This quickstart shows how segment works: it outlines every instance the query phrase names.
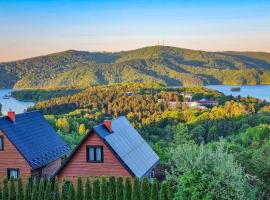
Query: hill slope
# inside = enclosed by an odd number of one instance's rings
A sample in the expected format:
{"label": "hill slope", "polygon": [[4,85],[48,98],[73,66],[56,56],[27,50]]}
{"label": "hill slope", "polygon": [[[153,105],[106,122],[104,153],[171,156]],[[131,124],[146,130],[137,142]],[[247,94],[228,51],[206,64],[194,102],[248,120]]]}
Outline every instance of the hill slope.
{"label": "hill slope", "polygon": [[0,87],[31,88],[73,86],[85,86],[101,84],[124,82],[137,82],[152,81],[169,85],[186,85],[221,84],[270,84],[270,53],[256,52],[212,52],[198,51],[178,48],[165,46],[152,46],[130,51],[114,53],[76,51],[72,50],[13,62],[0,63]]}

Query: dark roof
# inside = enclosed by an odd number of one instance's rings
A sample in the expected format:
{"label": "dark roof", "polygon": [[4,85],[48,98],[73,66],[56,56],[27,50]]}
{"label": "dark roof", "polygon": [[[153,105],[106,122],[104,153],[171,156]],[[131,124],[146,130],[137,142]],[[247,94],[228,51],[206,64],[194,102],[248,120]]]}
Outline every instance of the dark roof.
{"label": "dark roof", "polygon": [[140,179],[142,178],[159,163],[159,159],[158,155],[154,152],[150,146],[141,136],[125,117],[119,117],[119,118],[112,120],[112,127],[113,133],[109,133],[103,124],[92,127],[98,135],[105,140],[107,144],[111,147],[124,163],[133,173],[136,176]]}
{"label": "dark roof", "polygon": [[14,124],[8,117],[4,117],[0,118],[0,128],[9,139],[11,142],[28,162],[33,169],[39,168],[47,164],[60,158],[71,151],[69,147],[60,137],[53,128],[47,121],[39,111],[34,111],[16,115],[16,120]]}
{"label": "dark roof", "polygon": [[116,119],[112,120],[112,128],[113,132],[111,134],[103,124],[98,125],[93,127],[93,129],[82,139],[80,143],[72,153],[67,160],[56,173],[55,175],[59,175],[61,171],[68,163],[79,148],[82,143],[86,140],[91,133],[96,132],[98,135],[111,150],[127,169],[131,174],[141,179],[156,166],[159,162],[159,158],[157,155],[147,143],[129,122],[125,117],[119,117]]}

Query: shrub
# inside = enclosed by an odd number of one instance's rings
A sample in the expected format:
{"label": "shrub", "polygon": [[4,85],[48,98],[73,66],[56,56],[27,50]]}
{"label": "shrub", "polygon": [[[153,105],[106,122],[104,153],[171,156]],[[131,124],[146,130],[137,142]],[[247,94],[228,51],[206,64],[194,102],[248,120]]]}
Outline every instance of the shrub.
{"label": "shrub", "polygon": [[101,180],[100,193],[100,200],[107,200],[108,195],[107,194],[107,182],[106,177],[103,176]]}
{"label": "shrub", "polygon": [[43,178],[41,178],[39,184],[39,185],[38,200],[44,200],[44,193],[45,187]]}
{"label": "shrub", "polygon": [[149,179],[146,177],[144,177],[142,182],[141,185],[141,200],[149,200],[150,198],[150,192]]}
{"label": "shrub", "polygon": [[2,195],[4,197],[1,199],[5,200],[8,200],[9,196],[8,183],[8,182],[7,178],[4,178],[3,185],[3,191]]}
{"label": "shrub", "polygon": [[100,182],[98,178],[99,177],[95,177],[93,184],[93,190],[92,194],[93,200],[99,200],[100,198]]}
{"label": "shrub", "polygon": [[59,188],[59,184],[58,177],[56,177],[54,181],[54,189],[53,200],[60,200]]}
{"label": "shrub", "polygon": [[34,179],[32,189],[31,196],[31,200],[38,200],[38,195],[37,182],[35,178]]}
{"label": "shrub", "polygon": [[134,200],[140,200],[140,183],[137,177],[135,177],[133,187],[131,199]]}
{"label": "shrub", "polygon": [[116,177],[112,176],[109,178],[109,182],[108,195],[108,200],[114,200],[116,199],[116,195],[115,193],[116,187],[115,178]]}
{"label": "shrub", "polygon": [[117,179],[116,186],[116,200],[123,200],[123,178],[122,177],[118,177]]}
{"label": "shrub", "polygon": [[9,200],[16,200],[16,192],[14,180],[14,177],[11,177],[9,189],[10,189],[9,194]]}
{"label": "shrub", "polygon": [[92,200],[92,191],[90,179],[91,178],[87,177],[85,187],[85,196],[84,194],[85,200]]}
{"label": "shrub", "polygon": [[155,178],[152,185],[151,186],[151,191],[150,200],[158,200],[158,182],[156,178]]}
{"label": "shrub", "polygon": [[127,177],[125,181],[124,192],[124,200],[131,200],[132,192],[132,187],[130,177]]}
{"label": "shrub", "polygon": [[84,198],[84,192],[82,180],[82,177],[78,177],[77,182],[76,198],[76,200],[83,200]]}
{"label": "shrub", "polygon": [[26,179],[25,189],[24,196],[24,200],[28,200],[31,199],[31,195],[30,182],[29,178]]}

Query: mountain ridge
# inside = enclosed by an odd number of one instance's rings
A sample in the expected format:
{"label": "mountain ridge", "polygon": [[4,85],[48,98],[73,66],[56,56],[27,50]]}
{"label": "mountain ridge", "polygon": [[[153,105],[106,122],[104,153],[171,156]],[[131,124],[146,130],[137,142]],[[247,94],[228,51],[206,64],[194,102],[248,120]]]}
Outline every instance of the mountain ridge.
{"label": "mountain ridge", "polygon": [[166,46],[150,46],[128,51],[112,52],[93,52],[73,50],[69,50],[41,56],[15,61],[0,63],[0,87],[29,88],[58,87],[86,87],[92,85],[125,82],[140,82],[151,81],[161,83],[167,85],[182,85],[186,86],[193,85],[220,84],[270,84],[270,53],[264,52],[246,52],[230,51],[210,52],[199,50],[195,50]]}

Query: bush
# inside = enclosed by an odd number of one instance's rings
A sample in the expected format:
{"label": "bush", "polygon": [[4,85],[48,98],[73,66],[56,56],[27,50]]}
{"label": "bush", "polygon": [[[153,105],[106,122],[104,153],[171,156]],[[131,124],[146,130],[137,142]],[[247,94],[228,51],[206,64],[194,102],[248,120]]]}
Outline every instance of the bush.
{"label": "bush", "polygon": [[85,200],[92,200],[92,191],[90,179],[91,178],[87,177],[85,187],[85,193],[84,197],[85,195]]}
{"label": "bush", "polygon": [[83,188],[82,177],[78,177],[77,182],[77,187],[76,196],[76,200],[83,200],[84,198],[84,192]]}
{"label": "bush", "polygon": [[107,181],[105,176],[103,176],[101,180],[101,184],[100,188],[101,186],[100,191],[100,200],[107,200],[108,195],[107,194]]}
{"label": "bush", "polygon": [[137,177],[135,177],[134,181],[132,194],[131,199],[134,200],[140,200],[140,183]]}
{"label": "bush", "polygon": [[117,179],[116,186],[116,200],[123,200],[123,178],[122,177],[118,177]]}
{"label": "bush", "polygon": [[151,191],[150,200],[158,200],[158,182],[156,178],[154,178],[153,184],[151,186]]}
{"label": "bush", "polygon": [[142,182],[141,185],[141,200],[149,200],[150,198],[150,192],[149,179],[146,177],[144,177]]}
{"label": "bush", "polygon": [[31,196],[31,200],[38,200],[38,194],[37,183],[36,179],[34,179],[32,189]]}
{"label": "bush", "polygon": [[5,200],[8,200],[9,196],[8,183],[8,182],[7,178],[4,178],[3,185],[3,195],[2,193],[3,198],[1,199]]}
{"label": "bush", "polygon": [[16,200],[16,192],[14,180],[14,177],[11,177],[9,189],[10,189],[9,194],[9,200]]}
{"label": "bush", "polygon": [[[18,181],[17,200],[23,200],[24,199],[24,195],[23,186],[22,179],[20,178],[19,177]],[[40,198],[40,200],[43,200],[43,198]]]}
{"label": "bush", "polygon": [[92,194],[93,200],[99,200],[100,198],[100,182],[98,177],[95,177],[93,184],[93,193]]}
{"label": "bush", "polygon": [[132,192],[132,187],[130,177],[127,177],[125,181],[124,192],[124,200],[131,200]]}

